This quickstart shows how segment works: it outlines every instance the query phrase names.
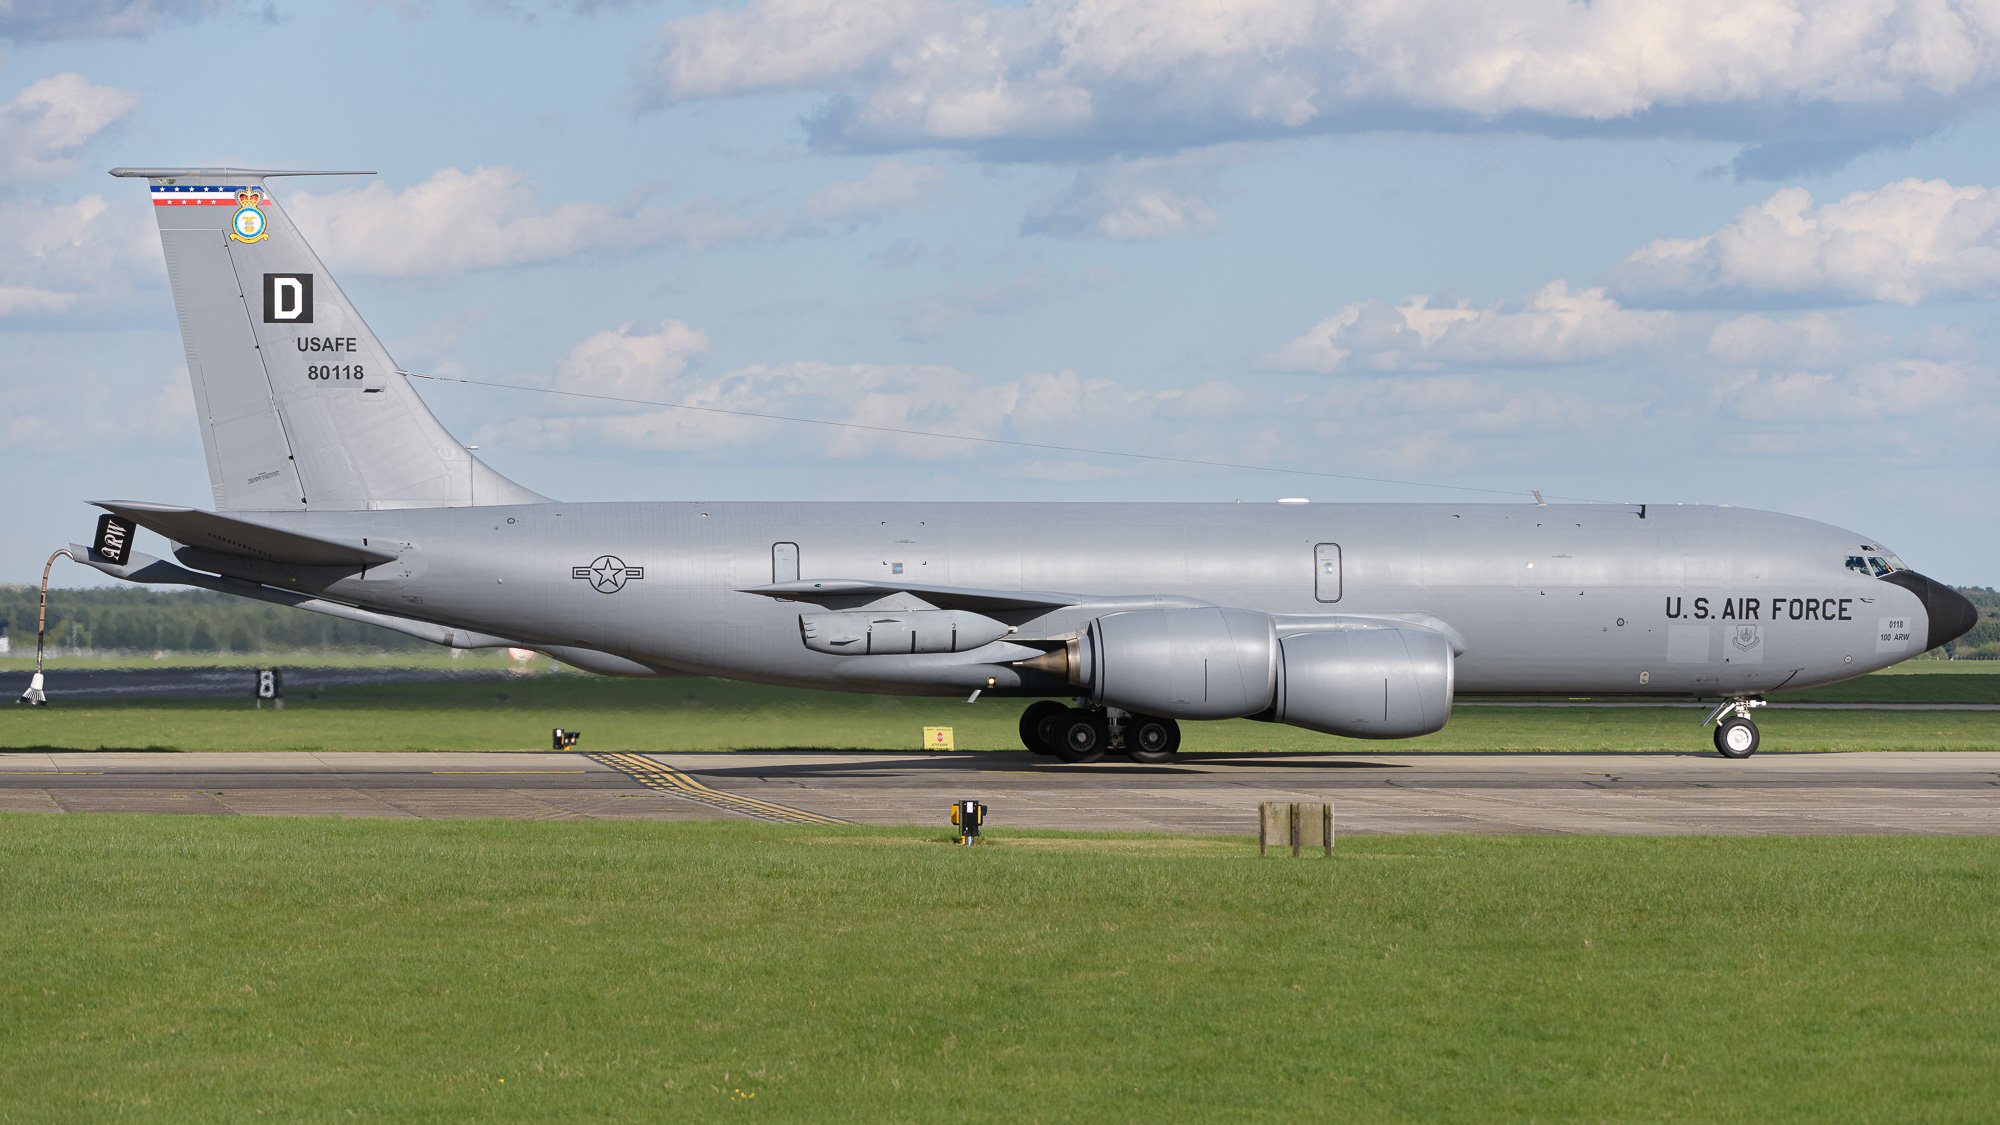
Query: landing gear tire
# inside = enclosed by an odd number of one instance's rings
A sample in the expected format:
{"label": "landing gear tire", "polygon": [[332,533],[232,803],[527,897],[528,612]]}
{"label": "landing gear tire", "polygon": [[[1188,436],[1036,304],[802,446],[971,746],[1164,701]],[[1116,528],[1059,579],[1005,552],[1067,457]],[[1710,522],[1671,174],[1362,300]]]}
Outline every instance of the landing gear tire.
{"label": "landing gear tire", "polygon": [[1760,733],[1755,723],[1745,717],[1736,716],[1724,719],[1717,724],[1714,734],[1714,744],[1718,752],[1726,758],[1739,760],[1751,757],[1757,750],[1760,744]]}
{"label": "landing gear tire", "polygon": [[1178,724],[1173,719],[1133,714],[1124,721],[1125,754],[1133,761],[1148,764],[1162,763],[1171,760],[1177,751],[1181,740]]}
{"label": "landing gear tire", "polygon": [[1110,744],[1110,732],[1107,720],[1103,713],[1071,708],[1051,721],[1049,725],[1054,736],[1052,742],[1056,756],[1066,762],[1079,764],[1095,761],[1103,757]]}
{"label": "landing gear tire", "polygon": [[1019,736],[1024,747],[1033,754],[1052,757],[1056,752],[1049,728],[1051,721],[1061,716],[1069,709],[1059,702],[1051,700],[1043,700],[1032,704],[1022,712],[1019,722]]}

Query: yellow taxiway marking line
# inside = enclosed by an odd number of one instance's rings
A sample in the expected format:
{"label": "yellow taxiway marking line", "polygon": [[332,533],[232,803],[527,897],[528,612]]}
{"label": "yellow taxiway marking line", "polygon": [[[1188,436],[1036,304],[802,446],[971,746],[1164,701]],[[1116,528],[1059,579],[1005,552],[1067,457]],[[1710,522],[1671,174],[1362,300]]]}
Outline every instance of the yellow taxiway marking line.
{"label": "yellow taxiway marking line", "polygon": [[630,776],[651,788],[758,819],[786,822],[828,825],[849,823],[841,819],[756,798],[712,788],[683,772],[639,755],[624,753],[605,753],[586,756]]}
{"label": "yellow taxiway marking line", "polygon": [[821,816],[746,795],[717,790],[678,770],[644,759],[639,759],[644,765],[633,765],[628,758],[628,767],[636,774],[648,774],[679,789],[746,805],[765,808],[777,813]]}

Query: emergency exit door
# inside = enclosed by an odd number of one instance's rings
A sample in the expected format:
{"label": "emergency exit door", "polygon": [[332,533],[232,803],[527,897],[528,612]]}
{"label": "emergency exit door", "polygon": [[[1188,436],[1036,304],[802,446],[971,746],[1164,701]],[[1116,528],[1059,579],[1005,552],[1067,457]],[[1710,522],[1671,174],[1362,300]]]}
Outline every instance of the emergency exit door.
{"label": "emergency exit door", "polygon": [[795,543],[787,542],[774,543],[772,549],[772,582],[777,583],[793,582],[799,580],[799,548]]}
{"label": "emergency exit door", "polygon": [[1342,592],[1341,553],[1339,544],[1323,543],[1315,546],[1314,552],[1315,570],[1315,591],[1317,600],[1321,602],[1338,602]]}

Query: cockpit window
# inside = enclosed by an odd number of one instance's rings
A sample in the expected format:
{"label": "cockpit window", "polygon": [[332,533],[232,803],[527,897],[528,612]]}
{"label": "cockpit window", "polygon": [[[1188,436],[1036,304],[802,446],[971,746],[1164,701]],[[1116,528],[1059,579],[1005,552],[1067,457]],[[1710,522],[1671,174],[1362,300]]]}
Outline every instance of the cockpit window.
{"label": "cockpit window", "polygon": [[[1884,552],[1880,554],[1854,555],[1847,556],[1844,565],[1848,569],[1876,577],[1882,577],[1907,568],[1898,557],[1891,553]],[[1864,550],[1880,551],[1882,549],[1864,547]]]}

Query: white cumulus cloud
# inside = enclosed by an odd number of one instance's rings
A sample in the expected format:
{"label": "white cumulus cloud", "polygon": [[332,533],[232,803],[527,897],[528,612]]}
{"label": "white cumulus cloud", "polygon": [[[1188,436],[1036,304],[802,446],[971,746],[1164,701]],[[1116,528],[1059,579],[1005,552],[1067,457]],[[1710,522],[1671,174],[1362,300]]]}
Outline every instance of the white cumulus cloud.
{"label": "white cumulus cloud", "polygon": [[1675,313],[1625,308],[1599,288],[1574,290],[1561,280],[1550,282],[1524,300],[1476,307],[1464,302],[1437,304],[1429,297],[1412,297],[1399,304],[1371,301],[1352,303],[1277,349],[1268,360],[1277,369],[1329,373],[1350,369],[1391,371],[1453,368],[1567,365],[1599,360],[1640,349],[1657,348],[1681,337],[1683,320]]}
{"label": "white cumulus cloud", "polygon": [[281,202],[324,255],[343,269],[388,276],[446,276],[473,270],[560,261],[588,254],[627,254],[666,242],[698,251],[722,243],[820,234],[929,204],[945,176],[941,168],[883,160],[859,180],[834,182],[805,198],[791,217],[774,210],[756,211],[711,198],[664,204],[641,202],[617,206],[587,199],[545,205],[535,184],[517,169],[504,166],[441,169],[425,181],[397,191],[380,182],[332,193],[300,192],[282,195]]}
{"label": "white cumulus cloud", "polygon": [[93,84],[80,73],[63,73],[33,82],[0,107],[0,182],[48,180],[70,172],[85,146],[127,117],[141,100],[135,91]]}
{"label": "white cumulus cloud", "polygon": [[238,0],[0,0],[0,39],[31,40],[114,37],[140,37],[177,23],[193,22],[245,6]]}
{"label": "white cumulus cloud", "polygon": [[1209,202],[1216,190],[1215,158],[1210,153],[1170,157],[1114,160],[1080,169],[1068,189],[1038,206],[1023,223],[1024,233],[1063,236],[1091,236],[1131,241],[1210,232],[1220,223]]}
{"label": "white cumulus cloud", "polygon": [[619,209],[596,201],[573,201],[543,207],[536,186],[514,168],[481,165],[470,171],[442,168],[428,180],[399,191],[377,182],[355,189],[324,194],[299,193],[283,195],[280,200],[315,244],[342,267],[389,276],[444,276],[469,270],[561,260],[587,253],[619,253],[671,238],[696,247],[758,232],[758,221],[700,205]]}
{"label": "white cumulus cloud", "polygon": [[1978,185],[1962,186],[1939,180],[1906,179],[1818,206],[1802,187],[1782,190],[1744,211],[1719,231],[1695,238],[1658,240],[1633,253],[1606,274],[1606,284],[1629,299],[1670,303],[1726,303],[1747,298],[1786,298],[1828,302],[1885,302],[1909,305],[1940,298],[1989,298],[2000,293],[2000,191]]}
{"label": "white cumulus cloud", "polygon": [[1739,315],[1718,323],[1709,332],[1703,349],[1707,357],[1718,364],[1741,367],[1825,366],[1879,350],[1886,342],[1882,337],[1862,331],[1846,317],[1820,310],[1784,318],[1758,314]]}
{"label": "white cumulus cloud", "polygon": [[[669,320],[650,330],[629,325],[592,335],[574,347],[560,363],[554,389],[579,394],[604,396],[608,399],[644,399],[657,401],[682,393],[681,377],[709,351],[707,335],[678,320]],[[607,403],[600,406],[571,401],[570,409],[623,409],[619,404]]]}
{"label": "white cumulus cloud", "polygon": [[1963,362],[1945,362],[1917,359],[1899,359],[1868,363],[1845,369],[1812,371],[1746,372],[1717,386],[1714,396],[1718,404],[1736,416],[1755,421],[1791,423],[1845,422],[1862,423],[1911,418],[1964,407],[1985,408],[1995,400],[2000,383],[1992,369]]}
{"label": "white cumulus cloud", "polygon": [[1470,5],[1453,0],[1164,0],[1043,0],[1018,6],[951,0],[838,5],[817,0],[754,0],[669,21],[641,73],[642,92],[656,103],[780,90],[813,90],[829,95],[813,123],[821,143],[867,148],[953,144],[996,148],[1061,144],[1156,150],[1305,130],[1445,127],[1652,129],[1787,146],[1764,161],[1802,165],[1826,158],[1814,146],[1852,150],[1929,129],[2000,84],[2000,10],[1985,0],[1553,0]]}
{"label": "white cumulus cloud", "polygon": [[[1036,372],[999,380],[939,364],[837,363],[814,359],[746,364],[721,373],[701,370],[710,343],[705,333],[678,320],[598,332],[580,342],[561,360],[548,389],[603,396],[599,401],[553,396],[545,411],[501,423],[493,440],[534,449],[615,448],[646,450],[702,450],[779,442],[783,449],[839,458],[888,456],[927,460],[969,458],[988,450],[980,443],[940,435],[1098,445],[1120,436],[1135,449],[1149,446],[1141,435],[1160,425],[1202,433],[1220,419],[1248,416],[1268,404],[1232,384],[1215,380],[1185,388],[1137,388],[1068,371]],[[770,416],[819,420],[824,426],[774,421]]]}
{"label": "white cumulus cloud", "polygon": [[102,307],[131,295],[136,283],[160,276],[158,238],[151,215],[141,211],[142,199],[130,207],[115,207],[102,196],[92,195],[55,203],[20,200],[0,202],[0,318],[39,318]]}
{"label": "white cumulus cloud", "polygon": [[817,229],[832,224],[861,222],[895,212],[925,206],[934,201],[945,176],[943,170],[932,166],[906,164],[892,159],[876,163],[860,180],[837,182],[819,190],[805,200],[800,206],[797,226],[803,230]]}

